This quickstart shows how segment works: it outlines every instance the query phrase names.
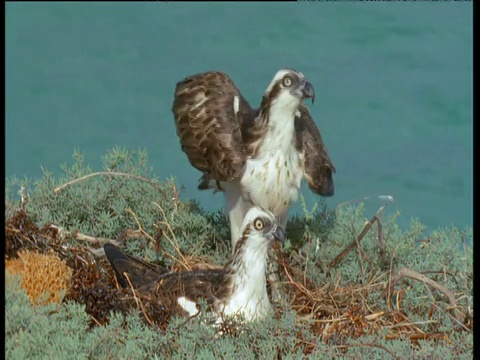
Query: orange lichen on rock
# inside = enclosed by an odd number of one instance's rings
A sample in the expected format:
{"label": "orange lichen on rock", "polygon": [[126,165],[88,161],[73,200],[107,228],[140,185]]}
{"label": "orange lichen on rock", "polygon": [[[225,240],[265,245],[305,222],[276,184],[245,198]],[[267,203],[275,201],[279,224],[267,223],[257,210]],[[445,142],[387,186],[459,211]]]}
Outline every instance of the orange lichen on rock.
{"label": "orange lichen on rock", "polygon": [[5,261],[6,269],[13,274],[20,274],[22,277],[22,287],[35,305],[61,301],[60,297],[61,293],[66,294],[70,288],[73,270],[66,265],[66,263],[53,253],[40,254],[30,251],[20,251],[17,258]]}

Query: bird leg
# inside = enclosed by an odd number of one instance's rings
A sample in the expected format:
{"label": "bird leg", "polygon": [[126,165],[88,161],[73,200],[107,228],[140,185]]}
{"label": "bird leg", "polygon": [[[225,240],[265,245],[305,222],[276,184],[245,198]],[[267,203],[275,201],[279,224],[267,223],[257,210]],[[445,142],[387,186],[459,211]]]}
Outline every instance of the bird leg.
{"label": "bird leg", "polygon": [[239,183],[226,183],[221,185],[225,188],[226,208],[229,216],[230,224],[232,247],[232,251],[234,254],[236,242],[241,238],[241,227],[245,216],[247,212],[252,205],[247,201],[244,200],[242,196],[241,188]]}
{"label": "bird leg", "polygon": [[[278,251],[276,247],[271,247],[269,251],[268,266],[267,270],[268,274],[267,277],[270,283],[271,289],[271,294],[272,302],[279,303],[281,300],[280,283],[279,285],[280,280],[279,269],[277,261],[277,257],[276,255]],[[286,225],[288,214],[277,217],[280,225],[283,229],[286,229]]]}
{"label": "bird leg", "polygon": [[269,254],[267,272],[267,277],[270,284],[271,296],[271,301],[278,304],[281,300],[280,284],[279,283],[280,279],[279,274],[279,269],[278,264],[276,260],[276,250],[272,246],[269,250]]}

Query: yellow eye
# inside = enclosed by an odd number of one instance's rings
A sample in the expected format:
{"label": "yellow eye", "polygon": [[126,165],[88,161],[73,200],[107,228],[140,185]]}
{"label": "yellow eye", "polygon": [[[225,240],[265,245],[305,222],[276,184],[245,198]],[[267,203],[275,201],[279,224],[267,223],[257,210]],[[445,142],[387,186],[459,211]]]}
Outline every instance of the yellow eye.
{"label": "yellow eye", "polygon": [[283,80],[284,87],[285,86],[290,86],[292,83],[292,81],[290,77],[288,76],[286,76]]}
{"label": "yellow eye", "polygon": [[256,230],[262,230],[264,226],[264,225],[263,221],[259,218],[257,218],[254,222],[254,226]]}

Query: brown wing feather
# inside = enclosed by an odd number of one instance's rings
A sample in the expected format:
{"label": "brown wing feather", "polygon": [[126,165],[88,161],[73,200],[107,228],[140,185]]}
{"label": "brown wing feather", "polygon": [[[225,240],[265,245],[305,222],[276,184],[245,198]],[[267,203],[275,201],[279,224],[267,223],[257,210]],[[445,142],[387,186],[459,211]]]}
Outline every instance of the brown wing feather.
{"label": "brown wing feather", "polygon": [[209,269],[205,270],[196,270],[184,272],[165,274],[158,283],[154,292],[158,299],[164,299],[168,302],[167,298],[176,299],[182,296],[192,301],[197,302],[201,299],[205,300],[207,304],[214,305],[223,300],[231,294],[232,290],[232,284],[231,277],[222,269]]}
{"label": "brown wing feather", "polygon": [[[243,174],[246,160],[241,131],[241,123],[253,115],[252,109],[231,80],[226,74],[219,72],[207,72],[191,76],[177,83],[172,109],[178,134],[182,148],[192,165],[199,170],[210,175],[216,181],[228,181],[240,178]],[[234,100],[236,96],[239,100],[239,111],[235,114],[234,107]]]}
{"label": "brown wing feather", "polygon": [[296,146],[299,151],[303,151],[305,157],[304,168],[306,178],[309,188],[314,192],[325,197],[333,196],[335,189],[333,175],[335,168],[331,161],[319,130],[311,116],[309,110],[304,104],[299,107],[300,116],[295,117],[296,142]]}
{"label": "brown wing feather", "polygon": [[[104,250],[107,258],[115,272],[118,281],[122,287],[126,287],[130,286],[129,281],[131,282],[134,287],[139,288],[156,281],[161,275],[167,273],[168,269],[150,264],[122,252],[119,248],[112,244],[106,243],[104,246]],[[126,279],[124,273],[128,274],[129,280]]]}
{"label": "brown wing feather", "polygon": [[[119,248],[112,244],[106,243],[104,247],[106,255],[114,270],[117,278],[121,286],[125,288],[129,288],[130,284],[143,295],[146,295],[168,308],[180,313],[184,312],[178,304],[176,300],[180,297],[185,297],[190,300],[196,302],[203,298],[207,304],[215,306],[231,294],[232,290],[232,277],[223,269],[215,269],[197,270],[181,272],[169,272],[124,253]],[[128,275],[128,281],[124,274]]]}

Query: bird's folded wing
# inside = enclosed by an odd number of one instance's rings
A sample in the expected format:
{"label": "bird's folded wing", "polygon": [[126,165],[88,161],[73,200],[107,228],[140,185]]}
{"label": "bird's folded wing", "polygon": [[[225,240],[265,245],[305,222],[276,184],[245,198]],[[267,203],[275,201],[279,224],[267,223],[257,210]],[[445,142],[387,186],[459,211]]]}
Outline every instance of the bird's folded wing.
{"label": "bird's folded wing", "polygon": [[241,130],[241,123],[252,114],[252,109],[231,80],[226,74],[219,72],[207,72],[191,76],[177,83],[174,96],[172,111],[174,115],[177,132],[183,150],[186,154],[191,164],[199,170],[210,175],[214,179],[218,181],[228,181],[240,178],[243,174],[246,160],[244,152]]}
{"label": "bird's folded wing", "polygon": [[296,144],[297,150],[303,152],[304,156],[304,167],[305,175],[309,188],[314,192],[323,196],[333,196],[335,190],[333,174],[335,172],[335,168],[331,161],[319,130],[310,114],[309,110],[305,105],[301,105],[295,118]]}
{"label": "bird's folded wing", "polygon": [[196,270],[184,272],[166,274],[157,283],[155,294],[158,299],[165,298],[175,298],[184,297],[190,301],[197,302],[202,299],[207,303],[213,305],[227,298],[232,292],[231,278],[227,275],[223,269],[209,269],[205,270]]}
{"label": "bird's folded wing", "polygon": [[157,282],[160,277],[168,272],[168,269],[155,266],[122,252],[119,248],[112,244],[107,243],[104,246],[106,256],[114,270],[118,281],[122,287],[128,287],[132,286],[137,289],[142,288],[149,287]]}

